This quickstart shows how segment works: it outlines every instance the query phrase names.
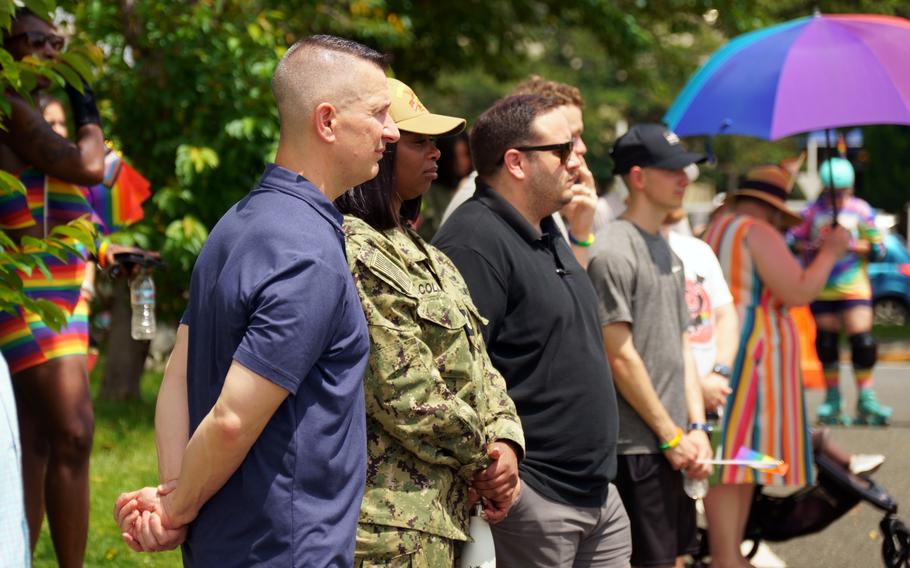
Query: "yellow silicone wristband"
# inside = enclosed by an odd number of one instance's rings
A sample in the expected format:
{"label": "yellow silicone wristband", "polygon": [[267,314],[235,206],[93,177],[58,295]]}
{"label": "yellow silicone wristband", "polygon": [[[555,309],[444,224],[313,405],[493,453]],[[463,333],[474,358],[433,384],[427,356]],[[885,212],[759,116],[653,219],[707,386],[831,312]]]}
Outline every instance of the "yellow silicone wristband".
{"label": "yellow silicone wristband", "polygon": [[577,246],[584,247],[590,247],[595,241],[595,237],[593,233],[590,233],[587,239],[583,241],[576,239],[569,231],[569,239],[571,243]]}
{"label": "yellow silicone wristband", "polygon": [[683,435],[683,431],[681,428],[677,428],[676,435],[670,440],[666,442],[660,444],[660,449],[665,451],[673,448],[677,446],[681,441]]}

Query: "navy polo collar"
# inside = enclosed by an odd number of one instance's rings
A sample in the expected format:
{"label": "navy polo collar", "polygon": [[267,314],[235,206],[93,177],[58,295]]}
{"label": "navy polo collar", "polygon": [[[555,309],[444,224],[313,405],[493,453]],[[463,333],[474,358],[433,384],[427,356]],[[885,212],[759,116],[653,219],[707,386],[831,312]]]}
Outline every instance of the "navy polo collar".
{"label": "navy polo collar", "polygon": [[338,231],[342,231],[343,216],[329,199],[307,179],[301,175],[271,162],[266,167],[258,185],[263,188],[274,189],[297,197],[306,202],[335,227]]}
{"label": "navy polo collar", "polygon": [[524,239],[529,243],[539,242],[544,235],[553,235],[558,234],[558,229],[551,215],[541,220],[541,231],[532,225],[503,197],[488,184],[478,177],[476,181],[475,197],[492,211],[498,215]]}

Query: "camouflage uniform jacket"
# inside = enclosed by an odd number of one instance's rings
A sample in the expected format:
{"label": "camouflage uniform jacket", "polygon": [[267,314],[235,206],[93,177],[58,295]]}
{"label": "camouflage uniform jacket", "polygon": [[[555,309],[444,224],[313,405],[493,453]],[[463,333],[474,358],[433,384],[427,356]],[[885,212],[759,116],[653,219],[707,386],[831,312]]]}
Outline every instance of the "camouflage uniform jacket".
{"label": "camouflage uniform jacket", "polygon": [[367,320],[371,342],[368,368],[364,380],[367,420],[367,479],[359,522],[415,529],[457,540],[466,540],[468,528],[467,482],[475,472],[487,466],[486,445],[498,439],[511,440],[523,448],[524,438],[514,404],[507,394],[506,383],[490,361],[479,329],[484,321],[471,300],[467,287],[454,265],[442,252],[424,242],[415,232],[392,229],[380,233],[360,219],[349,216],[345,218],[346,253]]}

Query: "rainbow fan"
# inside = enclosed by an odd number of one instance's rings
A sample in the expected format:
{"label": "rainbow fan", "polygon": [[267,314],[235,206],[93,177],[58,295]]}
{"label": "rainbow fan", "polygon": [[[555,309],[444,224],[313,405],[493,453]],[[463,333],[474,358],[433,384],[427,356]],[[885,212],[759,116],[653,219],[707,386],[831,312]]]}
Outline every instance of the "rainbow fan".
{"label": "rainbow fan", "polygon": [[771,474],[780,475],[785,475],[788,471],[789,467],[787,463],[756,451],[746,447],[741,447],[733,459],[710,459],[698,460],[698,463],[716,465],[733,465],[749,467]]}
{"label": "rainbow fan", "polygon": [[744,460],[757,463],[754,467],[757,469],[761,469],[767,473],[779,475],[786,475],[789,468],[787,463],[768,455],[760,453],[744,446],[739,449],[734,458],[737,460]]}

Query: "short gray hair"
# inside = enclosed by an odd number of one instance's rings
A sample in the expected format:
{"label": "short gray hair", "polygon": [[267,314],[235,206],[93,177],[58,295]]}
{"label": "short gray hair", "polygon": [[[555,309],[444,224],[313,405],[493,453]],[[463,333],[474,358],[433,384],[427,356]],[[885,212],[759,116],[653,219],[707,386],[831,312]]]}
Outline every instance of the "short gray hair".
{"label": "short gray hair", "polygon": [[366,46],[354,41],[330,35],[313,35],[297,41],[286,52],[276,67],[271,84],[282,125],[291,124],[307,118],[317,105],[330,99],[344,98],[345,93],[338,92],[339,79],[345,77],[345,66],[350,64],[352,58],[377,65],[382,70],[387,69],[387,60],[382,54]]}

